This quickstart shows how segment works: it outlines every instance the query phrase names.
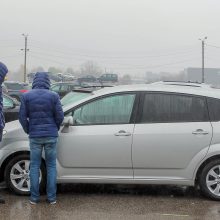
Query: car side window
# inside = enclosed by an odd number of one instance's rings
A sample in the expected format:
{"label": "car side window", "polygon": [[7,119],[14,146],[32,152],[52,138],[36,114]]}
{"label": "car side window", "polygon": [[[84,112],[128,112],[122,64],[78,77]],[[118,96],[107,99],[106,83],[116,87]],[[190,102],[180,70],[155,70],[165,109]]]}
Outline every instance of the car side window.
{"label": "car side window", "polygon": [[143,107],[143,111],[141,117],[141,123],[162,123],[183,122],[196,122],[209,121],[208,112],[206,104],[205,98],[201,97],[174,94],[170,94],[148,93],[150,94],[145,94]]}
{"label": "car side window", "polygon": [[73,114],[74,121],[79,125],[83,125],[104,124],[126,124],[130,122],[130,120],[134,103],[135,98],[135,94],[126,94],[124,95],[117,95],[101,98],[84,105],[76,109],[75,110]]}
{"label": "car side window", "polygon": [[11,90],[22,90],[23,88],[24,87],[20,84],[16,83],[8,83],[10,84],[5,84],[8,89]]}
{"label": "car side window", "polygon": [[210,119],[212,121],[220,121],[220,99],[212,98],[207,98],[208,107],[209,111]]}
{"label": "car side window", "polygon": [[12,100],[4,96],[3,97],[3,107],[6,109],[15,107],[14,106],[14,104]]}

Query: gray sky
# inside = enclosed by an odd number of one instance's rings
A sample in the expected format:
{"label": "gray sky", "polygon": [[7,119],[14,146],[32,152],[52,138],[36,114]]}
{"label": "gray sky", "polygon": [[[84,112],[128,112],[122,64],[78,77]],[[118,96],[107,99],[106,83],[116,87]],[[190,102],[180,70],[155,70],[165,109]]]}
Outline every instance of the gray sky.
{"label": "gray sky", "polygon": [[[28,42],[30,51],[28,55],[28,68],[30,69],[39,65],[45,67],[54,66],[63,68],[70,67],[78,69],[82,63],[88,60],[92,60],[98,63],[102,68],[123,74],[129,73],[137,76],[141,76],[147,71],[152,71],[156,72],[163,71],[178,72],[189,66],[197,67],[201,66],[201,42],[197,39],[208,35],[207,45],[208,44],[220,47],[220,0],[77,0],[0,0],[1,9],[0,18],[0,60],[6,63],[11,70],[17,69],[23,62],[23,54],[20,50],[24,44],[24,40],[21,34],[25,32],[29,34]],[[206,67],[220,67],[220,48],[206,46]]]}

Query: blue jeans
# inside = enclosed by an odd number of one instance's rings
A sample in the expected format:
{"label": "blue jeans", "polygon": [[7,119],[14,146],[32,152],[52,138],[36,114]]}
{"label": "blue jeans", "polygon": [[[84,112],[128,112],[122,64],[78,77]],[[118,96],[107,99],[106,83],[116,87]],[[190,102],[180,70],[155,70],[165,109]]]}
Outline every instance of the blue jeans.
{"label": "blue jeans", "polygon": [[30,199],[33,201],[38,202],[39,200],[40,195],[39,190],[39,183],[40,169],[42,158],[42,151],[44,147],[45,154],[45,158],[47,173],[47,189],[46,187],[48,201],[52,201],[56,200],[56,178],[57,174],[56,169],[56,150],[57,138],[53,137],[47,137],[43,138],[30,138],[30,191],[31,195]]}

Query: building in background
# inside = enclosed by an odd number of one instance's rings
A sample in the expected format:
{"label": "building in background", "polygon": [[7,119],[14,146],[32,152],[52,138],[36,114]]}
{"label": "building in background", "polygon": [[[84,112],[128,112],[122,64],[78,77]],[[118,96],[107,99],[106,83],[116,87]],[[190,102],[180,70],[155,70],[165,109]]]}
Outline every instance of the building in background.
{"label": "building in background", "polygon": [[[204,77],[205,83],[209,84],[214,85],[220,86],[220,68],[205,68],[204,71]],[[201,83],[202,81],[202,68],[188,68],[184,70],[187,76],[187,80],[193,82],[197,82]]]}

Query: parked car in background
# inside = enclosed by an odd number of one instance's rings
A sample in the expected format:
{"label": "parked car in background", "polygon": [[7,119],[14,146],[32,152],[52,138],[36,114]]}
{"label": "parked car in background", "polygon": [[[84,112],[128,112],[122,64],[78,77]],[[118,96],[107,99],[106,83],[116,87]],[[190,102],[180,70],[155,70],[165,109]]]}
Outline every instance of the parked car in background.
{"label": "parked car in background", "polygon": [[74,82],[60,82],[52,84],[50,90],[55,92],[59,94],[60,98],[64,97],[66,94],[75,89],[81,87],[81,85],[76,81],[72,81]]}
{"label": "parked car in background", "polygon": [[[62,81],[62,77],[60,77],[58,73],[54,73],[48,72],[48,75],[51,81],[54,82],[61,82]],[[35,75],[37,73],[33,72],[31,73],[30,73],[27,75],[28,79],[29,82],[32,83]]]}
{"label": "parked car in background", "polygon": [[[57,149],[57,183],[113,183],[122,184],[126,183],[133,184],[161,184],[199,186],[202,193],[211,199],[220,200],[220,90],[202,84],[184,83],[160,83],[158,84],[119,86],[92,91],[87,97],[83,97],[63,107],[65,118],[60,131]],[[29,168],[30,158],[29,153],[30,149],[28,137],[24,132],[18,121],[6,123],[4,139],[0,144],[0,172],[10,190],[18,194],[29,194],[30,187]],[[40,171],[40,183],[43,188],[46,180],[45,165],[43,162]],[[43,155],[42,160],[46,160]]]}
{"label": "parked car in background", "polygon": [[20,107],[20,102],[19,102],[15,99],[5,94],[3,94],[3,109],[5,120],[6,123],[12,121],[17,120],[18,118],[19,111]]}
{"label": "parked car in background", "polygon": [[75,80],[76,78],[76,77],[70,74],[66,73],[58,73],[58,75],[61,79],[62,82],[71,81]]}
{"label": "parked car in background", "polygon": [[117,74],[113,74],[107,73],[102,75],[97,79],[101,82],[110,82],[114,83],[118,82],[118,75]]}
{"label": "parked car in background", "polygon": [[97,82],[97,78],[92,75],[85,75],[87,76],[80,77],[77,79],[79,83],[85,82],[86,83],[90,83]]}
{"label": "parked car in background", "polygon": [[3,84],[3,85],[6,89],[7,94],[16,99],[19,101],[20,101],[21,95],[26,92],[30,90],[31,88],[27,83],[11,81],[5,81]]}

